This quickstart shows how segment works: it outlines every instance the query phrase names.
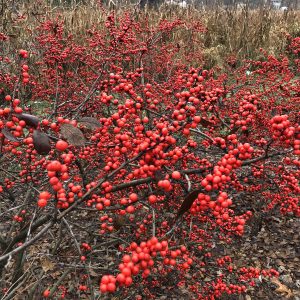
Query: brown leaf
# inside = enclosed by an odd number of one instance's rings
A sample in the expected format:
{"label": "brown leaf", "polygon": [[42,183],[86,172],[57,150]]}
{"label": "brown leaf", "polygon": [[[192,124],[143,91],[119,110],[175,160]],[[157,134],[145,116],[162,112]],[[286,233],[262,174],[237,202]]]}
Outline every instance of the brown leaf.
{"label": "brown leaf", "polygon": [[85,138],[81,130],[77,128],[70,124],[62,124],[60,127],[62,136],[71,144],[75,146],[84,146],[85,144]]}
{"label": "brown leaf", "polygon": [[46,257],[42,257],[40,260],[41,266],[44,272],[46,272],[50,270],[51,271],[53,270],[55,265],[45,256]]}
{"label": "brown leaf", "polygon": [[272,281],[272,283],[276,284],[278,287],[275,291],[283,296],[287,299],[289,299],[293,297],[294,297],[294,295],[292,291],[285,285],[281,283],[278,279],[279,278],[274,278],[270,281]]}
{"label": "brown leaf", "polygon": [[23,113],[21,114],[16,114],[16,117],[20,120],[21,120],[25,121],[26,125],[31,126],[35,128],[37,128],[39,124],[39,120],[38,117],[28,114]]}
{"label": "brown leaf", "polygon": [[19,142],[19,139],[18,139],[10,132],[8,128],[4,127],[1,131],[3,135],[4,135],[7,140],[14,142]]}
{"label": "brown leaf", "polygon": [[50,141],[48,135],[38,130],[34,130],[33,135],[33,143],[34,147],[37,152],[38,153],[42,155],[46,155],[50,152],[51,148]]}
{"label": "brown leaf", "polygon": [[119,230],[122,226],[123,228],[124,223],[125,225],[127,220],[125,216],[120,215],[116,215],[116,216],[113,220],[113,225],[115,229],[115,230]]}
{"label": "brown leaf", "polygon": [[177,220],[186,212],[190,209],[193,203],[197,198],[197,197],[201,190],[199,189],[197,189],[188,194],[185,198],[177,214],[176,219]]}
{"label": "brown leaf", "polygon": [[82,125],[89,129],[94,130],[101,127],[101,125],[99,121],[95,118],[91,117],[83,117],[79,119],[78,122]]}

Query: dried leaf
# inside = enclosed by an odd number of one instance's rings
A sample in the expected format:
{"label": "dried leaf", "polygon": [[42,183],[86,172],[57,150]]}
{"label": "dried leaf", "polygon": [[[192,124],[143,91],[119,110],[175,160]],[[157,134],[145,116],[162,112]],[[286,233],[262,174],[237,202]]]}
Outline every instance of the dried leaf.
{"label": "dried leaf", "polygon": [[125,225],[127,220],[125,216],[117,215],[116,216],[113,220],[113,225],[116,231],[117,230],[118,230]]}
{"label": "dried leaf", "polygon": [[197,189],[188,194],[184,200],[177,214],[176,219],[177,220],[187,211],[190,209],[193,203],[197,198],[197,197],[201,190],[199,189]]}
{"label": "dried leaf", "polygon": [[46,257],[41,258],[40,260],[41,266],[44,272],[46,272],[50,270],[51,271],[53,270],[55,265],[45,256]]}
{"label": "dried leaf", "polygon": [[38,130],[34,130],[33,135],[33,141],[34,147],[37,152],[42,155],[46,155],[50,152],[51,148],[50,141],[48,135]]}
{"label": "dried leaf", "polygon": [[62,136],[71,144],[75,146],[84,146],[85,144],[85,139],[83,134],[81,130],[77,128],[70,124],[62,124],[60,127]]}
{"label": "dried leaf", "polygon": [[278,279],[279,278],[274,278],[270,281],[272,281],[272,283],[276,284],[278,287],[275,291],[283,296],[287,299],[289,299],[293,297],[294,297],[294,295],[292,291],[285,285],[281,283]]}
{"label": "dried leaf", "polygon": [[78,122],[82,125],[89,129],[94,130],[101,127],[101,125],[99,121],[95,118],[91,117],[83,117],[79,119]]}
{"label": "dried leaf", "polygon": [[23,113],[21,114],[16,114],[16,117],[20,120],[21,120],[25,121],[26,125],[31,126],[35,128],[37,128],[39,124],[39,120],[38,117],[28,114]]}
{"label": "dried leaf", "polygon": [[19,139],[18,139],[10,132],[8,128],[5,127],[4,129],[3,127],[1,131],[2,133],[5,137],[8,140],[14,142],[19,142]]}

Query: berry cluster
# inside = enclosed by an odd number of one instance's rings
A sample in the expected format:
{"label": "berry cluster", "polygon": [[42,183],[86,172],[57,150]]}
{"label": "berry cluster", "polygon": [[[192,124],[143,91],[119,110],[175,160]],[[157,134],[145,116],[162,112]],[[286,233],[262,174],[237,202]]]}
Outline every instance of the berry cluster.
{"label": "berry cluster", "polygon": [[38,206],[42,208],[46,206],[48,202],[51,197],[51,194],[49,192],[45,191],[43,193],[42,191],[39,195],[39,199],[37,203],[38,205]]}
{"label": "berry cluster", "polygon": [[[133,281],[132,277],[137,275],[142,270],[142,277],[147,277],[150,273],[150,269],[154,264],[153,258],[157,256],[159,252],[163,257],[167,255],[168,251],[168,245],[167,241],[158,242],[158,238],[154,237],[146,242],[141,242],[140,245],[135,243],[131,243],[130,247],[131,255],[127,254],[123,256],[122,263],[119,265],[120,273],[115,277],[111,275],[104,275],[101,279],[100,285],[100,289],[102,293],[109,292],[114,292],[116,289],[116,282],[121,286],[130,286]],[[177,254],[173,256],[171,263],[176,258]]]}
{"label": "berry cluster", "polygon": [[206,191],[210,191],[213,189],[217,189],[221,188],[223,184],[229,181],[230,181],[230,176],[229,176],[232,170],[241,166],[241,161],[237,159],[234,155],[235,153],[235,155],[239,153],[239,149],[235,149],[230,151],[229,152],[229,153],[224,155],[224,156],[217,164],[214,168],[212,174],[209,174],[201,181],[201,185],[205,188]]}
{"label": "berry cluster", "polygon": [[51,184],[52,188],[57,194],[57,200],[58,198],[57,207],[60,208],[68,208],[70,202],[71,204],[74,200],[74,193],[78,193],[78,196],[81,191],[81,187],[79,186],[74,186],[74,184],[69,182],[68,186],[71,190],[72,194],[69,194],[69,199],[67,199],[65,189],[64,189],[62,181],[64,181],[68,179],[69,178],[67,165],[63,164],[62,164],[57,160],[53,160],[49,162],[48,162],[46,166],[47,172],[48,170],[49,183]]}
{"label": "berry cluster", "polygon": [[198,212],[205,211],[209,208],[209,204],[211,200],[210,196],[202,193],[199,193],[197,197],[197,200],[193,202],[192,206],[190,210],[192,214],[197,214]]}
{"label": "berry cluster", "polygon": [[22,64],[22,81],[25,85],[26,84],[29,82],[29,69],[28,65],[24,64],[23,66]]}
{"label": "berry cluster", "polygon": [[255,114],[254,114],[257,110],[257,105],[258,103],[257,96],[252,94],[252,96],[249,91],[239,103],[239,113],[233,114],[232,116],[231,125],[232,129],[235,126],[240,126],[243,131],[247,130],[249,125],[253,123],[255,119]]}
{"label": "berry cluster", "polygon": [[293,153],[296,155],[300,155],[300,139],[295,139],[293,145],[293,149],[294,149]]}
{"label": "berry cluster", "polygon": [[273,133],[273,139],[279,139],[286,142],[288,145],[290,141],[288,140],[292,138],[295,132],[295,127],[291,126],[290,127],[290,122],[287,115],[275,115],[271,120],[272,127]]}

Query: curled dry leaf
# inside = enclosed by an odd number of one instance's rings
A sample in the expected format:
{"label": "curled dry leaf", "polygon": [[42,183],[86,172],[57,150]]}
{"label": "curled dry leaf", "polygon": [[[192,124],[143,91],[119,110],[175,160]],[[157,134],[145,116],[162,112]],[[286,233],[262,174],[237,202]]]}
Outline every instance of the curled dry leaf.
{"label": "curled dry leaf", "polygon": [[47,134],[44,133],[38,130],[34,130],[33,135],[33,143],[34,147],[37,152],[38,153],[42,155],[47,155],[50,151],[51,149],[50,140]]}
{"label": "curled dry leaf", "polygon": [[62,124],[60,127],[62,136],[71,144],[75,146],[84,146],[85,144],[85,138],[81,130],[74,126],[70,124]]}
{"label": "curled dry leaf", "polygon": [[21,120],[25,121],[26,125],[36,128],[37,128],[39,124],[39,120],[38,117],[37,117],[33,115],[23,113],[21,114],[16,114],[15,116],[20,120]]}
{"label": "curled dry leaf", "polygon": [[285,285],[281,283],[278,279],[279,278],[274,278],[270,281],[275,284],[277,285],[277,289],[275,291],[279,294],[280,294],[286,298],[286,299],[290,299],[294,297],[294,293]]}
{"label": "curled dry leaf", "polygon": [[18,139],[10,132],[8,128],[4,127],[1,131],[3,135],[4,135],[7,140],[14,142],[19,142],[19,139]]}
{"label": "curled dry leaf", "polygon": [[85,127],[91,130],[94,130],[101,127],[101,125],[99,121],[95,118],[91,117],[83,117],[79,119],[78,118],[78,123],[79,123]]}

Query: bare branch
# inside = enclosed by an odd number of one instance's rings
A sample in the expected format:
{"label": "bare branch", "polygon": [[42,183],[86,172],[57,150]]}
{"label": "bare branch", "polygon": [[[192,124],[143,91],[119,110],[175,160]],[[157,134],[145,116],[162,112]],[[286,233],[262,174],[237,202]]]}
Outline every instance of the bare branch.
{"label": "bare branch", "polygon": [[6,254],[2,256],[0,256],[0,262],[5,260],[12,256],[13,255],[18,253],[26,248],[31,245],[41,237],[54,225],[54,221],[51,221],[34,237],[30,240]]}

